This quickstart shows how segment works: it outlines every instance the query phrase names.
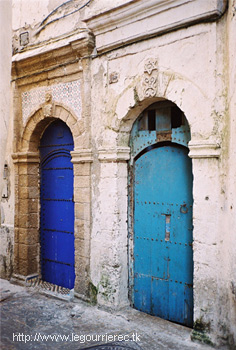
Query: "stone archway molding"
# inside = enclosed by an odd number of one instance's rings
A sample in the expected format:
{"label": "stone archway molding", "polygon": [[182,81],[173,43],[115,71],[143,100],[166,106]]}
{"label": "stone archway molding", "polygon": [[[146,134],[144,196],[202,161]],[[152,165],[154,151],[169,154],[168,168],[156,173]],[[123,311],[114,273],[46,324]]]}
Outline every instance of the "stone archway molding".
{"label": "stone archway molding", "polygon": [[[143,73],[136,77],[132,83],[121,93],[117,101],[113,114],[113,118],[110,118],[110,123],[109,127],[113,130],[119,133],[123,133],[130,132],[133,124],[138,115],[147,107],[153,103],[162,100],[168,100],[176,104],[184,113],[190,126],[191,134],[191,142],[189,143],[190,153],[190,157],[195,158],[218,158],[220,155],[220,147],[219,138],[215,131],[214,124],[214,119],[212,116],[211,103],[204,90],[204,88],[199,86],[178,73],[158,66],[157,59],[150,58],[144,61]],[[118,141],[117,147],[128,146],[128,138],[126,138],[127,145],[124,145],[123,137],[118,137]]]}
{"label": "stone archway molding", "polygon": [[52,101],[51,95],[48,93],[46,93],[45,102],[35,111],[30,115],[23,130],[21,138],[20,148],[19,152],[24,152],[37,151],[40,137],[47,126],[54,120],[58,118],[66,123],[70,129],[72,133],[74,140],[75,149],[79,147],[79,136],[84,132],[84,128],[81,120],[78,120],[71,110],[66,106]]}

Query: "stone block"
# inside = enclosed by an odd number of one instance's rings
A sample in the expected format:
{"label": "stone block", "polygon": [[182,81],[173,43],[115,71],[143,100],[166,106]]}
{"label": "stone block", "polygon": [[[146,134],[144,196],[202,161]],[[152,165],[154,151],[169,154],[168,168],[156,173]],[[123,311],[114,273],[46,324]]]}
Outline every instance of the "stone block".
{"label": "stone block", "polygon": [[36,199],[32,198],[34,199],[29,199],[28,204],[28,212],[31,213],[38,213],[39,211],[39,201],[40,200]]}
{"label": "stone block", "polygon": [[39,171],[39,165],[37,162],[36,164],[32,163],[33,164],[28,164],[27,167],[27,174],[30,175],[37,175],[38,177]]}
{"label": "stone block", "polygon": [[28,213],[28,205],[29,207],[28,200],[26,199],[20,199],[19,201],[19,205],[18,214],[20,215],[24,215]]}
{"label": "stone block", "polygon": [[31,199],[35,199],[39,198],[39,188],[37,187],[28,187],[28,196],[30,197],[27,197]]}
{"label": "stone block", "polygon": [[28,199],[29,195],[28,191],[28,187],[19,187],[19,199]]}
{"label": "stone block", "polygon": [[18,220],[18,227],[21,228],[28,228],[29,226],[29,215],[27,214],[22,214],[24,215],[19,215]]}
{"label": "stone block", "polygon": [[[73,133],[74,136],[74,129],[73,125],[74,126],[77,122],[77,119],[70,114],[69,115],[66,122],[67,122],[67,124],[70,128]],[[79,136],[77,135],[75,135],[75,136]]]}
{"label": "stone block", "polygon": [[18,167],[18,171],[19,175],[26,175],[28,171],[27,166],[27,164],[20,164]]}
{"label": "stone block", "polygon": [[74,148],[77,149],[82,147],[85,148],[87,147],[88,149],[90,146],[89,141],[87,141],[87,135],[82,135],[74,137]]}
{"label": "stone block", "polygon": [[28,245],[28,262],[29,260],[31,264],[34,261],[38,261],[39,251],[39,245],[37,244],[33,244],[35,245]]}
{"label": "stone block", "polygon": [[36,274],[39,273],[39,264],[37,258],[35,258],[33,259],[28,261],[28,275],[36,273]]}
{"label": "stone block", "polygon": [[17,271],[20,275],[25,276],[29,275],[28,274],[28,265],[26,260],[20,259],[18,261],[18,266]]}
{"label": "stone block", "polygon": [[23,260],[27,262],[28,256],[28,245],[26,244],[20,244],[19,242],[19,260]]}
{"label": "stone block", "polygon": [[89,220],[90,220],[90,204],[88,203],[76,203],[76,207],[75,214],[76,218],[80,219]]}
{"label": "stone block", "polygon": [[28,151],[36,152],[38,148],[38,140],[36,141],[35,139],[33,142],[33,140],[29,142],[27,147],[26,149],[30,150]]}
{"label": "stone block", "polygon": [[36,244],[39,242],[39,234],[37,229],[31,228],[20,228],[19,231],[19,243],[28,245],[27,244],[31,245]]}
{"label": "stone block", "polygon": [[19,178],[19,186],[27,187],[28,185],[28,177],[25,173],[25,175],[20,175]]}
{"label": "stone block", "polygon": [[77,198],[76,202],[81,203],[90,203],[90,188],[75,188],[76,200]]}
{"label": "stone block", "polygon": [[38,244],[40,239],[40,234],[38,229],[30,228],[27,230],[28,238],[28,244]]}
{"label": "stone block", "polygon": [[28,175],[28,186],[31,187],[38,187],[39,185],[39,177],[34,175]]}
{"label": "stone block", "polygon": [[[84,176],[90,176],[90,174],[91,164],[89,163],[82,163],[78,164],[74,164],[74,174],[75,178],[77,177]],[[74,180],[77,181],[79,181],[79,179],[76,179]],[[74,182],[76,183],[78,182]]]}
{"label": "stone block", "polygon": [[21,146],[23,150],[25,150],[29,149],[29,141],[27,140],[22,139]]}
{"label": "stone block", "polygon": [[38,222],[39,216],[38,218],[38,213],[32,213],[29,215],[28,222],[28,228],[38,228],[39,224]]}
{"label": "stone block", "polygon": [[75,242],[74,240],[76,254],[77,254],[82,257],[89,258],[90,254],[90,245],[88,240],[82,239],[75,239]]}
{"label": "stone block", "polygon": [[75,176],[74,181],[74,190],[76,195],[76,188],[89,188],[90,186],[90,177],[88,176]]}
{"label": "stone block", "polygon": [[68,75],[76,73],[81,71],[81,67],[79,63],[72,63],[74,64],[67,65],[65,69],[66,73],[66,75]]}
{"label": "stone block", "polygon": [[67,122],[67,120],[69,116],[69,112],[65,109],[60,107],[60,119],[62,119],[66,124]]}
{"label": "stone block", "polygon": [[54,69],[48,72],[48,79],[52,79],[60,77],[65,75],[64,67],[59,67],[61,68]]}
{"label": "stone block", "polygon": [[81,277],[76,274],[75,284],[74,289],[76,293],[83,295],[87,295],[88,283],[85,278]]}
{"label": "stone block", "polygon": [[28,141],[30,140],[31,136],[32,133],[30,129],[27,128],[27,130],[26,128],[23,136],[23,140]]}
{"label": "stone block", "polygon": [[23,244],[27,245],[28,243],[28,234],[27,229],[21,228],[18,229],[19,235],[19,244]]}

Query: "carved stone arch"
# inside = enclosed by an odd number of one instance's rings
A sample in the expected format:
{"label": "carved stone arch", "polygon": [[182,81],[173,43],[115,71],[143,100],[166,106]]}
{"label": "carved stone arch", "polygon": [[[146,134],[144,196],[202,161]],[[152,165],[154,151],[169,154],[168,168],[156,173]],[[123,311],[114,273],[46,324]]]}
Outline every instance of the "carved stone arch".
{"label": "carved stone arch", "polygon": [[[169,70],[155,70],[151,73],[156,84],[152,83],[151,91],[145,82],[144,82],[149,72],[144,72],[144,74],[137,76],[134,82],[127,88],[123,92],[117,102],[113,120],[110,128],[122,135],[121,139],[124,140],[124,134],[131,131],[133,123],[142,111],[153,103],[164,100],[168,100],[176,104],[184,113],[190,127],[192,137],[194,137],[200,133],[200,126],[199,119],[204,120],[211,114],[211,107],[209,103],[209,100],[200,87],[186,78],[176,73]],[[204,131],[207,133],[206,138],[212,133],[212,128]],[[126,145],[128,147],[128,139]]]}
{"label": "carved stone arch", "polygon": [[83,128],[80,121],[79,122],[70,109],[61,104],[55,103],[51,104],[51,109],[48,114],[45,108],[45,104],[40,106],[40,108],[33,112],[27,121],[22,134],[20,148],[20,152],[36,152],[38,149],[39,142],[42,135],[46,127],[54,120],[59,119],[65,122],[70,129],[73,136],[75,149],[79,147],[79,137],[83,132]]}

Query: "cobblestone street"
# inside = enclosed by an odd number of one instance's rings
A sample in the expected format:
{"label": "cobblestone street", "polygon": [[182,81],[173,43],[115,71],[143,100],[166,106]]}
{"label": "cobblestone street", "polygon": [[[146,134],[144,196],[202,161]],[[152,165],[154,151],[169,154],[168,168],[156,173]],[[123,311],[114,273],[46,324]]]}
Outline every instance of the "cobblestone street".
{"label": "cobblestone street", "polygon": [[1,349],[7,350],[20,349],[18,350],[33,349],[64,349],[71,350],[88,348],[100,344],[104,344],[119,340],[124,347],[114,347],[114,349],[129,349],[160,350],[164,349],[173,350],[181,349],[182,350],[193,349],[206,350],[212,348],[205,345],[191,342],[190,337],[191,329],[154,317],[142,313],[130,308],[112,313],[90,305],[75,298],[73,301],[65,301],[47,296],[32,288],[27,288],[14,285],[5,280],[1,280]]}

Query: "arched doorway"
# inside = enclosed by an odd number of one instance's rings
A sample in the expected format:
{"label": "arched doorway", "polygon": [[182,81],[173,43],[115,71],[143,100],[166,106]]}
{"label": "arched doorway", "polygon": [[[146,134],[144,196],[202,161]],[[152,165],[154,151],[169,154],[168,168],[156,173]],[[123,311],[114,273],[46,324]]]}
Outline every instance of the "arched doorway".
{"label": "arched doorway", "polygon": [[41,207],[40,216],[40,231],[41,253],[41,272],[43,280],[60,286],[72,289],[74,286],[75,277],[74,264],[74,211],[73,188],[73,166],[70,153],[74,148],[73,138],[70,130],[64,122],[60,120],[56,120],[49,125],[42,136],[40,143],[40,203]]}
{"label": "arched doorway", "polygon": [[130,163],[130,176],[132,185],[131,202],[133,221],[133,304],[135,308],[153,315],[188,326],[192,326],[193,320],[193,267],[192,244],[192,205],[193,201],[192,194],[192,164],[188,154],[187,144],[190,139],[190,131],[185,117],[181,110],[170,102],[160,102],[151,106],[142,113],[133,126],[130,143],[132,155]]}

